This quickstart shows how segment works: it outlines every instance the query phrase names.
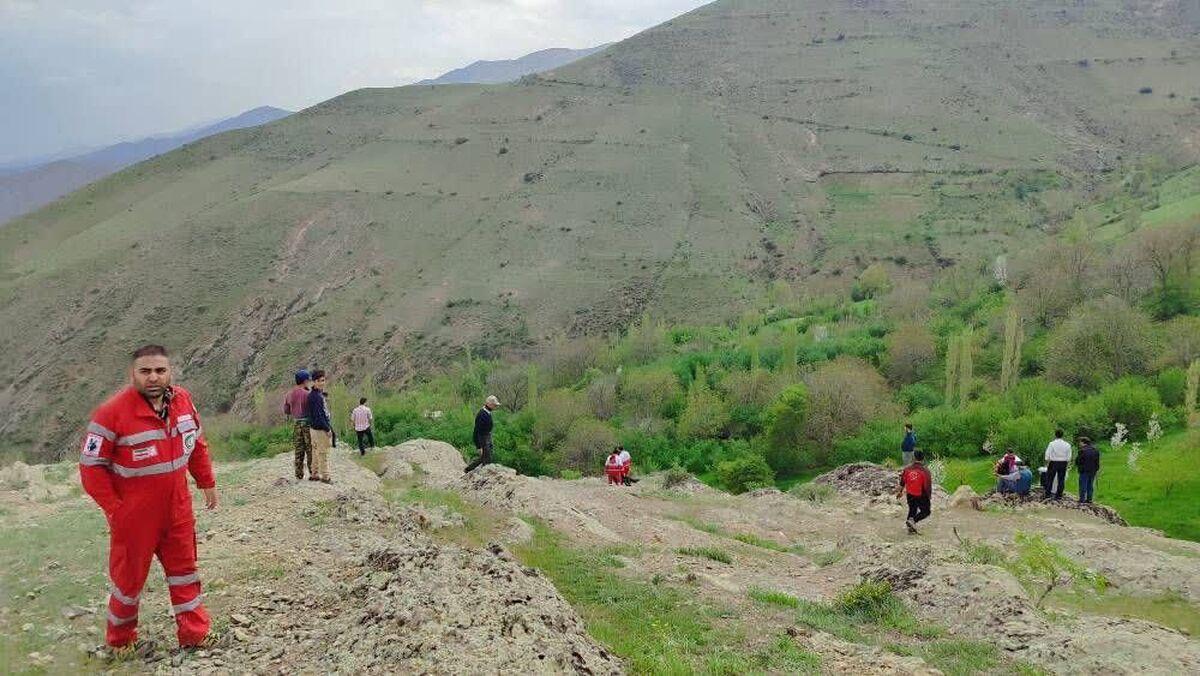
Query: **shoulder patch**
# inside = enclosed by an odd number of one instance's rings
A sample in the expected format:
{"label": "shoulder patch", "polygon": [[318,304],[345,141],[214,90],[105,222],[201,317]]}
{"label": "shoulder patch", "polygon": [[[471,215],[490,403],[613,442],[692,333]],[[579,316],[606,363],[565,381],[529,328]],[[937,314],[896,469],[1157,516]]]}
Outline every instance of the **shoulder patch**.
{"label": "shoulder patch", "polygon": [[93,433],[88,433],[85,438],[81,450],[81,455],[88,457],[99,457],[104,439],[99,434]]}

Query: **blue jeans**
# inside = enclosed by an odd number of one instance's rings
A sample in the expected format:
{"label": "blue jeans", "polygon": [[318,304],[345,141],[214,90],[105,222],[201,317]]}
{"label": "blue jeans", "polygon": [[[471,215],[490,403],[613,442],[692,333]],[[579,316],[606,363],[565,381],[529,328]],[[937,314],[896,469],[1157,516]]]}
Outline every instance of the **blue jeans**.
{"label": "blue jeans", "polygon": [[1092,502],[1094,489],[1095,473],[1089,473],[1079,472],[1079,498],[1080,502]]}

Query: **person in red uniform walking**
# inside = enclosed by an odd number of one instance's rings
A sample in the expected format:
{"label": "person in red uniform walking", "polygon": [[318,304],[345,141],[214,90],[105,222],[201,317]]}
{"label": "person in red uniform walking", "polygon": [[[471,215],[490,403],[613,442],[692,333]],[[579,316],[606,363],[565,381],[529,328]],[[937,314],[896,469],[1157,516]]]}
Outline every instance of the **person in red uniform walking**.
{"label": "person in red uniform walking", "polygon": [[914,452],[914,461],[902,470],[899,481],[900,487],[899,493],[906,496],[908,507],[908,514],[905,524],[909,532],[914,534],[918,532],[914,525],[931,515],[932,477],[930,471],[923,464],[924,454],[918,450]]}
{"label": "person in red uniform walking", "polygon": [[97,408],[87,426],[80,457],[80,472],[83,488],[103,510],[110,528],[109,572],[110,584],[106,639],[112,655],[118,657],[152,651],[152,643],[137,640],[139,602],[153,557],[157,557],[165,573],[180,647],[217,647],[220,638],[210,631],[210,617],[203,604],[196,562],[195,520],[186,474],[190,473],[203,494],[207,510],[219,506],[213,469],[197,411],[187,390],[171,384],[171,366],[165,347],[148,344],[133,353],[130,384]]}

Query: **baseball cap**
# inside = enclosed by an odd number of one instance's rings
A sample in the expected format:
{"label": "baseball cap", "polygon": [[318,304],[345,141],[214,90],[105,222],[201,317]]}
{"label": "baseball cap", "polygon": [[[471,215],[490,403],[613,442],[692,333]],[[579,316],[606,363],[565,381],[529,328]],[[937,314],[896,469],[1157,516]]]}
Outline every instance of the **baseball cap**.
{"label": "baseball cap", "polygon": [[486,399],[486,404],[494,406],[499,406],[501,405],[497,397],[493,395],[489,395]]}
{"label": "baseball cap", "polygon": [[307,381],[311,380],[311,376],[309,372],[305,369],[299,369],[295,374],[295,380],[296,384],[301,384]]}

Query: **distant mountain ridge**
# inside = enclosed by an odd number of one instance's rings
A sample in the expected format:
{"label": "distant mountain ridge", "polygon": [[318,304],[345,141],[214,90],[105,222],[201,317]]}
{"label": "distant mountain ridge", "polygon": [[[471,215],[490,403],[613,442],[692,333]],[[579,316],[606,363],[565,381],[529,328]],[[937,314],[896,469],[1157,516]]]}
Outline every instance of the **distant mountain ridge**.
{"label": "distant mountain ridge", "polygon": [[81,187],[133,164],[170,151],[194,141],[227,131],[258,126],[288,116],[293,112],[269,106],[261,106],[227,119],[177,132],[119,143],[82,154],[24,167],[16,166],[0,171],[0,224],[18,216],[35,210]]}
{"label": "distant mountain ridge", "polygon": [[494,61],[480,60],[462,68],[454,69],[435,78],[421,81],[416,84],[496,84],[514,81],[524,76],[564,66],[607,48],[611,43],[583,49],[553,48],[542,50],[511,60],[500,60]]}

